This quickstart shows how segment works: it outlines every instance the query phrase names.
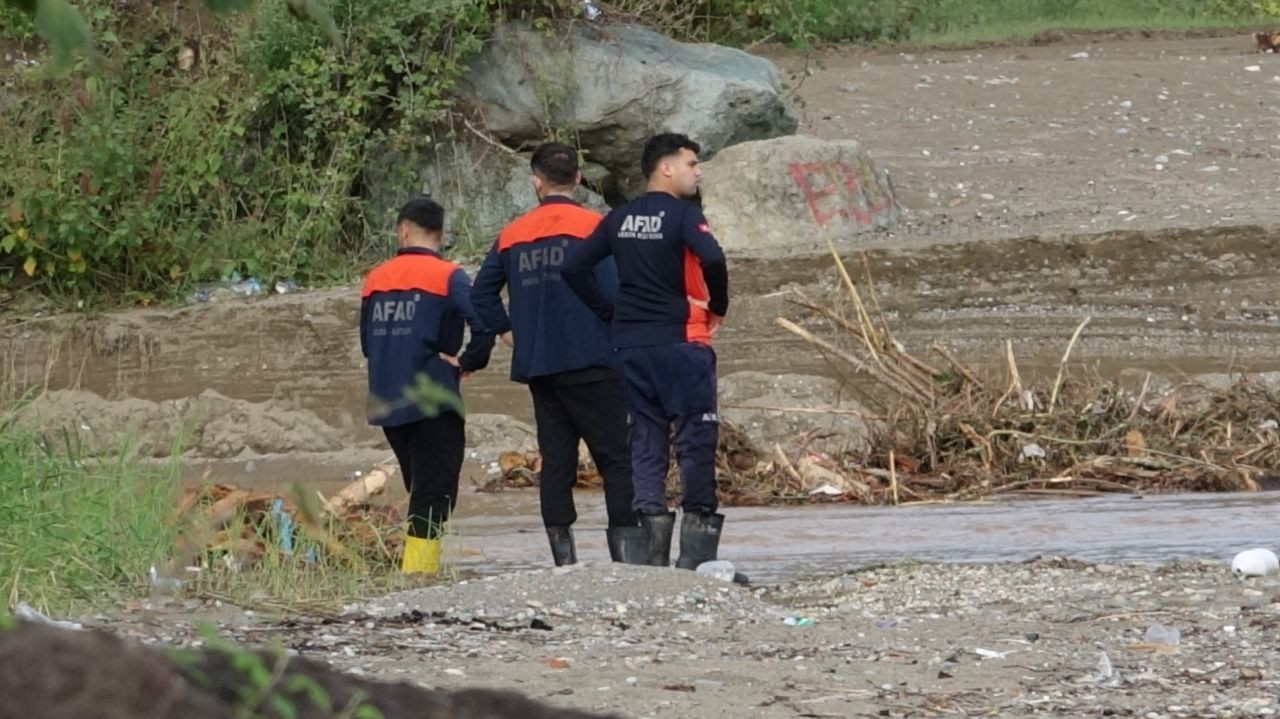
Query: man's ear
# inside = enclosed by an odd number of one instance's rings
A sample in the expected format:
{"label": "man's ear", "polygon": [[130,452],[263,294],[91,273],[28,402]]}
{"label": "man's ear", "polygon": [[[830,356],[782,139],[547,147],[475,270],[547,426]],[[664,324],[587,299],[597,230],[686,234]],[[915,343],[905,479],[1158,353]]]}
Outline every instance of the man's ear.
{"label": "man's ear", "polygon": [[541,178],[534,173],[531,177],[531,182],[535,192],[537,194],[540,196],[543,188],[543,182]]}

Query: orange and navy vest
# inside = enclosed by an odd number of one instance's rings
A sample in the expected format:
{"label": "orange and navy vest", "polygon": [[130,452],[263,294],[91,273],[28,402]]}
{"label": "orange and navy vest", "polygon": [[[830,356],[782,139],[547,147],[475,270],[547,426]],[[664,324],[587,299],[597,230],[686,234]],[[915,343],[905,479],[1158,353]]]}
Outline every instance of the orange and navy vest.
{"label": "orange and navy vest", "polygon": [[470,281],[464,270],[428,248],[402,248],[395,257],[371,270],[362,287],[360,334],[362,352],[368,359],[369,423],[381,426],[400,426],[446,411],[459,411],[421,392],[423,379],[432,382],[459,397],[459,370],[440,358],[440,353],[457,356],[463,344],[465,324],[471,327],[471,341],[460,359],[462,370],[473,371],[485,367],[495,339],[475,314],[470,299]]}
{"label": "orange and navy vest", "polygon": [[[477,311],[487,326],[500,334],[510,329],[515,337],[510,378],[519,382],[582,369],[611,366],[608,325],[589,310],[563,282],[559,270],[569,251],[598,227],[602,216],[568,198],[553,196],[545,198],[538,207],[514,220],[503,229],[478,272],[471,293]],[[611,259],[593,269],[597,282],[610,297],[617,289],[616,269]],[[508,294],[508,306],[504,308],[500,293],[505,284]]]}

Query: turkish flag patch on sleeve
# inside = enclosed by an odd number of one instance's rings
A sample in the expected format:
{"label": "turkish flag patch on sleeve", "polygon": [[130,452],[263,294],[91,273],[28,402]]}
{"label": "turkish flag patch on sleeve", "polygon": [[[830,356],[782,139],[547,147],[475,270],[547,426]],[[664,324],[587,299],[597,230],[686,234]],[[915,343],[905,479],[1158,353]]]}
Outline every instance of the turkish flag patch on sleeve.
{"label": "turkish flag patch on sleeve", "polygon": [[704,233],[710,233],[710,229],[708,224],[704,222],[698,225],[698,230]]}

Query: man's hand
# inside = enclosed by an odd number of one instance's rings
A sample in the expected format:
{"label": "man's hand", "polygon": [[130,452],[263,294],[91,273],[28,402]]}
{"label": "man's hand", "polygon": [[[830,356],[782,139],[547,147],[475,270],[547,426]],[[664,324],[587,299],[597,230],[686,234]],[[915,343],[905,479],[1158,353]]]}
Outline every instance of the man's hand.
{"label": "man's hand", "polygon": [[512,331],[508,330],[500,335],[499,336],[502,342],[509,347],[514,348],[514,340]]}
{"label": "man's hand", "polygon": [[459,377],[460,381],[466,381],[473,373],[469,371],[461,371],[460,364],[458,357],[454,355],[450,355],[443,352],[438,353],[438,355],[441,359],[454,368],[459,370]]}
{"label": "man's hand", "polygon": [[708,316],[708,323],[709,335],[714,336],[720,328],[723,322],[724,317],[709,313]]}

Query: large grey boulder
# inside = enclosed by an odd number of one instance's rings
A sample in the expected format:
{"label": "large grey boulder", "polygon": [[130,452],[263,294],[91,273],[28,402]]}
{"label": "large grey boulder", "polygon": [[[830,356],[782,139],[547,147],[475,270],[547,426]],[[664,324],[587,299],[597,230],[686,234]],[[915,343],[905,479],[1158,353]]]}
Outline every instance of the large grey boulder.
{"label": "large grey boulder", "polygon": [[[369,178],[367,218],[375,231],[390,233],[400,206],[411,197],[424,193],[439,201],[446,209],[446,237],[466,249],[485,248],[510,220],[534,207],[537,201],[530,179],[529,155],[466,140],[455,140],[414,151],[388,152],[366,173]],[[577,200],[602,212],[608,209],[601,196],[579,187]]]}
{"label": "large grey boulder", "polygon": [[608,168],[630,193],[644,186],[638,168],[642,144],[650,135],[663,131],[684,132],[702,145],[705,158],[734,143],[791,134],[797,129],[797,117],[784,100],[781,75],[774,63],[739,50],[711,44],[682,44],[641,26],[576,24],[566,32],[551,33],[533,29],[523,22],[501,25],[460,84],[460,94],[482,112],[488,131],[512,146],[538,142],[553,130],[568,130],[586,151],[589,159]]}
{"label": "large grey boulder", "polygon": [[891,226],[902,214],[887,174],[877,169],[865,149],[854,140],[825,141],[801,135],[739,144],[725,149],[703,167],[702,191],[705,213],[716,237],[727,252],[760,256],[808,251],[826,251],[827,234],[839,243],[852,241],[858,234]]}

